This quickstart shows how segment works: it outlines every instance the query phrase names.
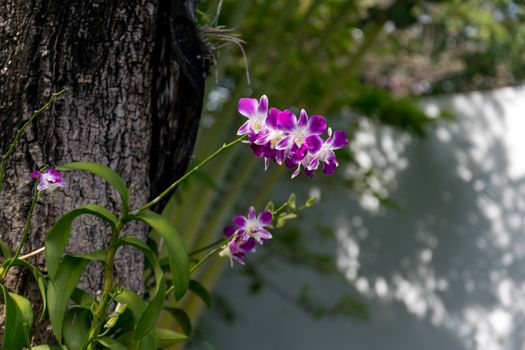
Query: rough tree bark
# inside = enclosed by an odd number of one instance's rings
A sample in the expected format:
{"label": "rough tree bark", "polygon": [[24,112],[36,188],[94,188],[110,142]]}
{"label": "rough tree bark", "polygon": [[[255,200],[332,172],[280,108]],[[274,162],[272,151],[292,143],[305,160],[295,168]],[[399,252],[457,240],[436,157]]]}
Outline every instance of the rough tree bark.
{"label": "rough tree bark", "polygon": [[[131,187],[132,202],[137,206],[144,203],[185,170],[194,144],[202,104],[207,52],[199,37],[194,20],[192,0],[128,0],[124,1],[2,0],[0,13],[0,153],[4,152],[8,143],[21,123],[53,93],[65,87],[68,91],[29,128],[8,164],[4,191],[0,196],[0,239],[6,241],[12,249],[16,249],[30,203],[31,181],[28,174],[36,167],[80,160],[105,164],[116,170]],[[27,252],[41,247],[48,229],[61,214],[84,203],[98,203],[110,209],[118,208],[117,194],[101,180],[84,173],[67,173],[65,191],[42,196],[35,213],[32,232],[23,252]],[[93,251],[104,246],[109,234],[97,219],[82,218],[75,225],[68,249],[75,252]],[[142,256],[129,250],[119,251],[116,273],[118,280],[129,288],[142,291]],[[14,270],[7,282],[9,288],[30,298],[36,307],[35,316],[40,306],[38,293],[29,275],[25,271]],[[100,266],[91,264],[81,282],[94,293],[99,289],[101,281]],[[46,327],[37,325],[34,330],[34,339],[42,342],[52,338]],[[136,226],[124,233],[145,237],[145,227]],[[43,267],[43,256],[39,255],[31,261]]]}

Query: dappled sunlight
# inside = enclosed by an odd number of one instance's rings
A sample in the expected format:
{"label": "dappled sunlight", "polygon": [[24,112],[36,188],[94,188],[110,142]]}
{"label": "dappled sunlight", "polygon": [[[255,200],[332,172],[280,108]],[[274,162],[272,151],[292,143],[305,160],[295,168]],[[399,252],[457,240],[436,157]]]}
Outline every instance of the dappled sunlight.
{"label": "dappled sunlight", "polygon": [[[367,132],[367,137],[360,138],[357,134],[353,150],[359,163],[364,166],[390,168],[395,174],[385,176],[393,186],[391,195],[402,207],[396,212],[366,207],[361,197],[358,215],[352,206],[339,215],[343,218],[352,213],[351,219],[341,219],[337,236],[339,242],[338,263],[359,294],[372,301],[372,317],[377,323],[406,322],[413,317],[423,322],[422,328],[446,330],[457,339],[461,349],[495,350],[522,348],[525,344],[525,230],[523,217],[525,212],[525,120],[522,114],[525,109],[525,90],[508,88],[491,92],[473,93],[456,97],[446,97],[427,102],[426,108],[430,110],[450,106],[458,116],[456,121],[439,126],[427,140],[405,140],[390,131]],[[407,333],[407,339],[393,344],[393,348],[410,347],[410,337]],[[362,155],[370,144],[375,151]],[[408,329],[397,328],[403,338]],[[398,309],[396,305],[402,305],[405,311]]]}

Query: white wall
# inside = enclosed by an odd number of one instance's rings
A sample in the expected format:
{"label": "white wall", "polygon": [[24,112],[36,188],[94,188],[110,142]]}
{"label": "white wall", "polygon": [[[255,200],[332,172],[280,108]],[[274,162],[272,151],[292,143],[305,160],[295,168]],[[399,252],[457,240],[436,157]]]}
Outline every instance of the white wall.
{"label": "white wall", "polygon": [[[370,307],[371,321],[363,322],[342,318],[315,320],[267,289],[255,297],[247,295],[246,279],[241,278],[239,268],[229,269],[219,285],[218,292],[227,295],[237,315],[236,323],[227,324],[213,312],[207,314],[201,326],[210,342],[221,350],[300,349],[304,350],[375,349],[403,350],[408,349],[525,349],[525,88],[508,88],[495,91],[440,98],[424,103],[429,110],[446,105],[456,113],[458,121],[441,125],[424,140],[409,138],[389,129],[376,130],[369,126],[373,133],[353,135],[353,147],[360,164],[381,169],[380,174],[390,182],[390,194],[401,206],[401,210],[379,209],[373,199],[366,195],[358,199],[349,194],[323,192],[322,204],[308,215],[313,222],[336,222],[338,242],[333,248],[341,267],[356,292]],[[264,269],[265,274],[272,277],[284,291],[295,293],[305,279],[317,285],[311,291],[327,304],[345,288],[339,283],[316,277],[304,271],[274,262]],[[378,191],[386,191],[381,184],[371,180]]]}

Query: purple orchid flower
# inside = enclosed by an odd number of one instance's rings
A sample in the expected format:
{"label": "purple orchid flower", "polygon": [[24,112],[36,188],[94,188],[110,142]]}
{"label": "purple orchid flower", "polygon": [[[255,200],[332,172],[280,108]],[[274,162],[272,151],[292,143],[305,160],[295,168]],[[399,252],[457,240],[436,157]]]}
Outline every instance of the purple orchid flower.
{"label": "purple orchid flower", "polygon": [[249,134],[250,136],[255,135],[262,131],[265,127],[265,122],[267,117],[268,111],[268,99],[266,95],[264,95],[258,100],[251,98],[241,98],[238,103],[238,112],[249,119],[239,128],[237,135],[242,135]]}
{"label": "purple orchid flower", "polygon": [[263,227],[271,225],[272,219],[272,213],[269,211],[263,211],[257,217],[254,207],[250,207],[249,212],[247,217],[240,215],[234,217],[233,222],[237,226],[239,230],[239,234],[243,235],[246,239],[250,238],[254,238],[259,244],[263,244],[267,240],[272,238],[272,234]]}
{"label": "purple orchid flower", "polygon": [[300,111],[299,119],[289,110],[280,110],[276,108],[269,108],[267,97],[263,95],[259,101],[252,98],[240,98],[238,105],[238,111],[248,119],[238,130],[239,135],[247,135],[252,150],[257,157],[264,158],[265,170],[268,168],[270,161],[295,169],[292,178],[300,175],[302,168],[307,176],[312,177],[314,172],[321,165],[325,174],[330,175],[334,173],[338,163],[334,151],[345,146],[348,142],[345,132],[341,130],[337,131],[332,136],[332,131],[328,128],[328,138],[325,142],[320,136],[327,130],[326,119],[320,115],[309,117],[304,109]]}
{"label": "purple orchid flower", "polygon": [[279,113],[277,120],[277,126],[287,135],[277,143],[276,148],[281,150],[286,149],[290,149],[294,144],[299,148],[303,149],[306,147],[305,142],[306,138],[312,135],[320,135],[324,133],[327,127],[325,118],[322,116],[313,116],[309,118],[305,110],[301,109],[299,121],[294,114],[287,110],[283,112]]}
{"label": "purple orchid flower", "polygon": [[41,191],[45,190],[49,193],[59,188],[63,188],[65,186],[65,182],[63,180],[63,174],[59,172],[52,168],[48,168],[48,169],[42,172],[41,175],[39,170],[35,170],[31,173],[33,178],[38,179],[40,174],[39,184],[38,184],[37,189]]}
{"label": "purple orchid flower", "polygon": [[[335,168],[340,164],[337,161],[336,156],[333,150],[344,148],[348,143],[348,139],[344,130],[338,130],[333,133],[330,127],[328,130],[328,138],[321,146],[316,154],[309,162],[305,168],[311,171],[316,170],[321,163],[323,168],[323,172],[327,175],[331,175],[335,172]],[[316,145],[315,147],[318,147],[318,141],[315,141]],[[311,143],[314,140],[310,140]]]}
{"label": "purple orchid flower", "polygon": [[271,225],[272,219],[272,213],[269,211],[264,211],[257,215],[254,207],[249,207],[248,217],[240,215],[234,217],[233,220],[234,225],[227,226],[224,230],[224,235],[232,240],[230,241],[219,254],[222,257],[229,256],[233,266],[233,259],[242,265],[244,264],[244,257],[247,253],[255,251],[256,243],[263,244],[272,237],[271,233],[264,228],[265,227]]}
{"label": "purple orchid flower", "polygon": [[255,239],[251,238],[247,240],[243,240],[240,236],[235,236],[219,254],[219,256],[224,257],[229,257],[231,262],[231,266],[233,266],[233,259],[240,264],[244,266],[244,258],[246,254],[255,250],[256,243]]}

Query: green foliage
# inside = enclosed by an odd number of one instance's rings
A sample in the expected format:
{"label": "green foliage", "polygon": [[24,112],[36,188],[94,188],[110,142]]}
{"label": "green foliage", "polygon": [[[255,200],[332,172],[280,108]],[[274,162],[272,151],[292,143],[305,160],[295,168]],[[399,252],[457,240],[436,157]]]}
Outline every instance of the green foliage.
{"label": "green foliage", "polygon": [[2,288],[3,299],[5,306],[5,318],[4,329],[3,350],[19,350],[26,346],[30,337],[31,328],[33,323],[33,314],[30,303],[27,299],[19,295],[9,292],[4,286],[0,285],[1,290]]}
{"label": "green foliage", "polygon": [[90,311],[82,307],[73,307],[65,313],[63,325],[64,343],[69,349],[80,349],[88,333],[92,320],[92,315]]}
{"label": "green foliage", "polygon": [[60,268],[57,272],[54,277],[49,280],[47,294],[48,312],[52,327],[56,338],[61,345],[63,340],[62,340],[64,320],[69,300],[74,291],[81,276],[89,260],[78,257],[65,256],[61,263]]}
{"label": "green foliage", "polygon": [[129,211],[129,193],[124,181],[122,179],[114,170],[104,165],[94,163],[86,162],[71,162],[57,167],[57,170],[63,171],[74,170],[82,170],[87,171],[102,178],[115,188],[119,194],[121,198],[123,208],[123,212],[126,213]]}
{"label": "green foliage", "polygon": [[190,280],[189,285],[189,289],[199,297],[205,304],[208,308],[212,307],[211,297],[209,293],[205,287],[202,284],[195,280]]}
{"label": "green foliage", "polygon": [[156,328],[155,331],[155,335],[157,339],[158,346],[162,348],[169,347],[174,345],[179,344],[187,340],[189,338],[185,335],[168,329]]}
{"label": "green foliage", "polygon": [[155,296],[149,303],[138,321],[136,329],[133,338],[136,341],[138,341],[145,337],[153,328],[162,310],[163,306],[166,289],[164,281],[161,281],[160,286]]}
{"label": "green foliage", "polygon": [[166,218],[149,210],[144,210],[134,215],[134,219],[145,222],[163,238],[166,244],[173,282],[175,289],[175,296],[178,301],[183,296],[188,288],[189,282],[189,266],[188,255],[181,239],[174,225],[169,222]]}
{"label": "green foliage", "polygon": [[45,250],[46,264],[50,278],[54,278],[58,270],[61,258],[67,245],[73,222],[78,216],[85,214],[93,215],[102,219],[111,226],[112,230],[116,229],[117,220],[115,216],[105,208],[95,204],[86,204],[63,215],[50,230],[45,241],[46,252]]}

